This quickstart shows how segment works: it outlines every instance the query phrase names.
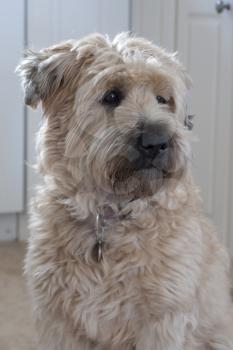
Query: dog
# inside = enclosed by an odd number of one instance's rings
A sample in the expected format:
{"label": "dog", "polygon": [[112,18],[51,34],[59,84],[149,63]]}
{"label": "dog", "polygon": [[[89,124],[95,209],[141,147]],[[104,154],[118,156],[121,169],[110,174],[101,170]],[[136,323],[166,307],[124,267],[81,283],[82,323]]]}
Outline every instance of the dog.
{"label": "dog", "polygon": [[25,92],[25,103],[35,108],[41,101],[44,113],[43,121],[38,136],[38,169],[44,180],[33,202],[30,225],[31,232],[25,266],[39,341],[40,349],[55,350],[233,350],[233,306],[230,294],[229,258],[225,250],[218,241],[214,229],[203,213],[199,192],[193,180],[191,172],[191,146],[192,134],[186,110],[186,97],[192,82],[185,69],[174,54],[170,54],[145,39],[123,33],[116,36],[113,41],[101,34],[92,34],[78,41],[67,41],[40,51],[29,50],[17,69]]}

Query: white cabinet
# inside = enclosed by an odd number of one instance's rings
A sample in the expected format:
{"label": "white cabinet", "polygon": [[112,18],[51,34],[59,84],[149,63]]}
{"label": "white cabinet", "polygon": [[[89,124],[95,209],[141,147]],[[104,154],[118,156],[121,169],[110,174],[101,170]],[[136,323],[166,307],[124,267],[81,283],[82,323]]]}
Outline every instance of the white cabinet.
{"label": "white cabinet", "polygon": [[0,103],[1,107],[0,116],[0,239],[27,238],[27,214],[15,215],[23,210],[24,194],[25,190],[28,203],[35,187],[39,181],[37,176],[30,166],[24,170],[24,149],[27,156],[27,163],[31,165],[35,163],[35,135],[42,116],[41,111],[33,111],[29,109],[24,109],[22,95],[19,82],[14,72],[16,66],[23,52],[24,38],[27,42],[27,46],[39,49],[67,39],[78,39],[84,35],[97,31],[109,34],[112,38],[116,33],[130,30],[130,0],[32,0],[28,1],[20,0],[1,1],[0,22],[0,39],[1,43],[0,70],[1,81],[0,88]]}
{"label": "white cabinet", "polygon": [[1,44],[0,65],[0,76],[1,80],[0,85],[0,214],[20,212],[23,210],[23,190],[24,180],[23,176],[24,170],[24,108],[22,102],[22,96],[19,82],[14,71],[19,59],[23,52],[24,42],[24,0],[9,0],[1,2],[0,21],[0,40]]}
{"label": "white cabinet", "polygon": [[[124,31],[130,30],[130,12],[129,0],[51,0],[29,0],[27,14],[28,20],[27,28],[28,32],[28,47],[43,48],[52,44],[57,43],[63,40],[74,39],[78,39],[85,35],[94,32],[106,33],[112,37],[118,33]],[[28,160],[32,165],[35,161],[35,134],[38,129],[38,125],[42,114],[41,110],[32,111],[29,107],[27,115],[28,134],[27,138],[28,142],[27,148],[28,152]],[[39,180],[32,169],[27,168],[28,188],[28,197],[32,196],[35,185]]]}
{"label": "white cabinet", "polygon": [[93,32],[107,33],[112,36],[121,31],[129,31],[129,0],[43,0],[30,0],[28,3],[27,15],[28,21],[27,27],[28,35],[28,46],[32,46],[41,48],[58,42],[62,40],[73,39],[78,39],[83,36]]}

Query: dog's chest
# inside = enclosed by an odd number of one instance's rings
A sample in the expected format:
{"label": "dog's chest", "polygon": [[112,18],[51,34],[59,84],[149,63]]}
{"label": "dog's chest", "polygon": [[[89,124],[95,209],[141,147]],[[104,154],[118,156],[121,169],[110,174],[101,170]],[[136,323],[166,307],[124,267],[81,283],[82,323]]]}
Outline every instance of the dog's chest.
{"label": "dog's chest", "polygon": [[87,292],[81,291],[82,297],[77,305],[79,317],[82,325],[83,325],[88,336],[96,341],[100,340],[105,343],[126,343],[134,339],[140,327],[140,320],[142,316],[142,306],[145,307],[145,302],[138,278],[138,272],[127,268],[121,264],[112,269],[112,273],[109,269],[109,274],[100,276],[96,271],[96,277],[87,282],[89,286],[84,287]]}
{"label": "dog's chest", "polygon": [[[152,320],[157,320],[170,310],[186,307],[195,292],[195,286],[199,272],[196,268],[198,261],[191,261],[191,256],[198,257],[196,251],[200,249],[196,238],[183,232],[182,228],[178,227],[179,234],[168,235],[168,239],[160,234],[161,227],[154,227],[127,232],[126,230],[112,231],[107,232],[106,246],[103,252],[103,259],[98,263],[94,262],[91,256],[93,246],[95,242],[95,237],[91,231],[88,239],[88,230],[83,230],[83,246],[79,240],[73,241],[69,249],[79,253],[75,255],[64,255],[62,261],[65,261],[65,265],[62,264],[63,275],[66,280],[67,288],[62,290],[64,311],[67,316],[67,321],[73,323],[74,329],[82,329],[88,337],[96,341],[100,339],[105,343],[126,343],[135,338],[143,324],[148,323]],[[186,279],[192,273],[193,279]],[[188,248],[191,238],[193,244]],[[62,274],[56,269],[56,273]]]}
{"label": "dog's chest", "polygon": [[98,264],[85,270],[85,277],[82,283],[82,296],[78,306],[81,323],[89,337],[115,343],[126,342],[135,338],[143,323],[160,318],[163,314],[176,306],[181,305],[187,301],[181,299],[182,291],[186,288],[183,284],[183,275],[178,273],[180,263],[174,262],[171,270],[164,261],[164,256],[156,248],[157,240],[139,242],[136,233],[129,242],[118,240],[109,245],[108,249],[104,253],[103,260]]}

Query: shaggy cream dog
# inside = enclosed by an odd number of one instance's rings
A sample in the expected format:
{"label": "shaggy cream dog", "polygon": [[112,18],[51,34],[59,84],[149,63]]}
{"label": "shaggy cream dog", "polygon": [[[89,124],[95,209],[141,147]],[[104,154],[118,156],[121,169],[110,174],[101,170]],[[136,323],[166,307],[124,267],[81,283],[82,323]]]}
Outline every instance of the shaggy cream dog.
{"label": "shaggy cream dog", "polygon": [[18,68],[25,92],[26,104],[36,107],[41,100],[44,112],[43,124],[38,135],[38,168],[44,177],[44,183],[38,190],[32,210],[31,234],[26,262],[26,271],[32,296],[41,349],[51,350],[233,350],[233,307],[230,296],[229,271],[229,259],[224,249],[218,242],[214,230],[202,213],[198,192],[190,172],[190,132],[187,126],[185,98],[191,82],[184,69],[174,56],[155,46],[146,40],[121,34],[112,41],[101,35],[95,34],[78,41],[70,41],[39,51],[29,51]]}

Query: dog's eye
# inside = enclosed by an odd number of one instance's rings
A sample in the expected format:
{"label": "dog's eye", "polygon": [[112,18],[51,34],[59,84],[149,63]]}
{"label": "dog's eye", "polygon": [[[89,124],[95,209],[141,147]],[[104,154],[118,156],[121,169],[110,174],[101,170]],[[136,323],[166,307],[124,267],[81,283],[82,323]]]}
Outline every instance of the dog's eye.
{"label": "dog's eye", "polygon": [[168,102],[165,98],[159,95],[157,95],[156,98],[159,104],[167,104]]}
{"label": "dog's eye", "polygon": [[103,104],[111,106],[116,107],[120,104],[123,97],[121,91],[120,91],[116,89],[112,89],[114,90],[107,91],[104,96],[102,100],[102,102]]}

